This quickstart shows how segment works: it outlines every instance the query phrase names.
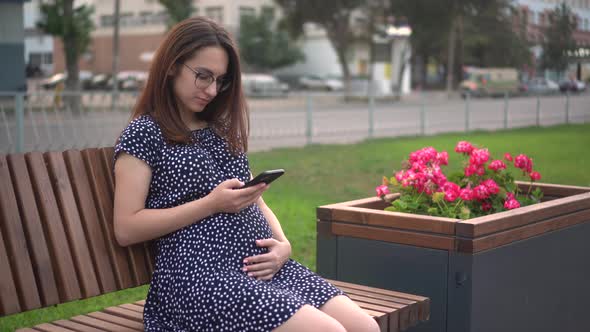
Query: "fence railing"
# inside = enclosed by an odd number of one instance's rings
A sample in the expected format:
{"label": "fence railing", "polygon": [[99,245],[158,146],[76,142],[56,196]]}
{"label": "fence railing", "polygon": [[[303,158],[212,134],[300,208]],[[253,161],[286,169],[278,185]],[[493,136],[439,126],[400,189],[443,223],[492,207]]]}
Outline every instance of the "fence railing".
{"label": "fence railing", "polygon": [[[250,149],[254,151],[277,147],[298,146],[320,143],[347,143],[375,137],[390,137],[412,135],[428,135],[446,132],[463,132],[475,130],[492,130],[531,126],[545,126],[566,123],[581,123],[590,122],[590,93],[544,96],[526,96],[491,98],[455,98],[447,99],[445,95],[436,93],[413,94],[399,101],[362,95],[345,98],[342,94],[301,92],[278,98],[252,98],[248,100],[251,120]],[[137,95],[130,93],[120,93],[115,96],[108,92],[83,93],[74,94],[66,93],[57,96],[53,93],[0,93],[0,153],[75,149],[112,145],[128,121]],[[71,105],[77,105],[74,110]]]}

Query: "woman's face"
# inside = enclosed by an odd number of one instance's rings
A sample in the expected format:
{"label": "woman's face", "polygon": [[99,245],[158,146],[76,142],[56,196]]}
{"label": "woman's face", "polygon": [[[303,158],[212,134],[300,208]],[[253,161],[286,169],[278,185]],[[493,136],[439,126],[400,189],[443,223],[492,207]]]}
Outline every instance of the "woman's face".
{"label": "woman's face", "polygon": [[[205,107],[218,93],[217,87],[223,81],[227,71],[228,63],[228,56],[225,50],[217,45],[200,49],[194,56],[178,66],[175,72],[173,86],[175,96],[180,108],[181,115],[183,115],[183,119],[191,119],[193,114],[203,111]],[[209,85],[204,84],[210,77],[216,80]]]}

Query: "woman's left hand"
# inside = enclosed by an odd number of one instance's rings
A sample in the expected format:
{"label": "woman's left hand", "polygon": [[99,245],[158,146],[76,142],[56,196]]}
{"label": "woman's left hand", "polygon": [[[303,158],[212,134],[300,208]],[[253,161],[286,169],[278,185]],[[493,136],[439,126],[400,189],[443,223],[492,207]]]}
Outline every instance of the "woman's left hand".
{"label": "woman's left hand", "polygon": [[264,254],[248,257],[244,260],[244,264],[248,264],[242,268],[248,275],[259,280],[270,280],[282,267],[289,259],[291,252],[291,244],[287,241],[279,241],[273,238],[267,239],[257,240],[255,244],[259,247],[264,247],[268,248],[268,252]]}

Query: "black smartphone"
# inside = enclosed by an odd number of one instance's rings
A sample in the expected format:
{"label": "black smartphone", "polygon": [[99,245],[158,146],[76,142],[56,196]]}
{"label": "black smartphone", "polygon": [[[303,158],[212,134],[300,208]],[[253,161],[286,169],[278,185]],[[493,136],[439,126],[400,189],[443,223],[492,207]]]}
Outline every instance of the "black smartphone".
{"label": "black smartphone", "polygon": [[276,169],[274,170],[268,170],[261,173],[246,183],[245,184],[242,188],[245,188],[256,185],[262,182],[268,184],[275,180],[286,172],[282,169]]}

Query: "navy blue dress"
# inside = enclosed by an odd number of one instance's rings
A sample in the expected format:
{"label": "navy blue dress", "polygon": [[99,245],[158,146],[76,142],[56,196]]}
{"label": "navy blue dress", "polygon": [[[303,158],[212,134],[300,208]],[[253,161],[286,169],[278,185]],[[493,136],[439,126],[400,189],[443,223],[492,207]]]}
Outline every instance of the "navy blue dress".
{"label": "navy blue dress", "polygon": [[[304,304],[310,304],[317,308],[333,297],[344,293],[295,261],[289,260],[270,281],[259,281],[242,271],[244,258],[264,253],[267,249],[256,247],[255,240],[273,237],[268,221],[255,203],[238,213],[217,213],[156,240],[157,252],[155,266],[144,310],[145,331],[269,331],[285,322]],[[173,207],[204,197],[223,181],[236,178],[244,182],[250,178],[249,165],[245,154],[234,155],[230,154],[225,140],[209,128],[193,131],[193,144],[183,145],[166,143],[157,123],[149,116],[142,116],[131,122],[123,132],[115,148],[115,159],[121,151],[132,155],[148,164],[152,171],[152,178],[146,203],[147,209],[160,209]]]}

